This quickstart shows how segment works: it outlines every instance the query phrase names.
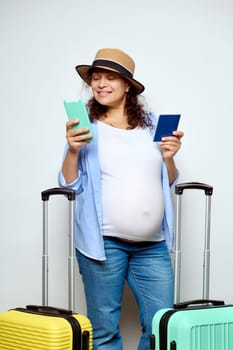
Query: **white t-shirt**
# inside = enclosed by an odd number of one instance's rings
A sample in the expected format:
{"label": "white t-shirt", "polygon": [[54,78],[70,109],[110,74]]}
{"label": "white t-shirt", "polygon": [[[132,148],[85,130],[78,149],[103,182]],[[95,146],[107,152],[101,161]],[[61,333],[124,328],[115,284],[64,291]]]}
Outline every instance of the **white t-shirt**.
{"label": "white t-shirt", "polygon": [[146,129],[138,128],[127,130],[115,128],[103,122],[98,121],[99,145],[99,156],[101,172],[102,192],[103,218],[103,236],[112,236],[135,241],[156,241],[164,239],[160,232],[161,223],[164,215],[164,200],[162,188],[161,177],[162,156],[157,144],[153,142],[152,138]]}

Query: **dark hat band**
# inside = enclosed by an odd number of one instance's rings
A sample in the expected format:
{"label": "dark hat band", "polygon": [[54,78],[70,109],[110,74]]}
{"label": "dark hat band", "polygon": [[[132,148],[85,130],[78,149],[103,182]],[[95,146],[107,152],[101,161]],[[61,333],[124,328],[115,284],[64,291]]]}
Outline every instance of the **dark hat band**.
{"label": "dark hat band", "polygon": [[108,67],[113,69],[117,71],[121,74],[127,77],[132,79],[133,78],[133,74],[121,65],[115,62],[108,60],[107,60],[98,59],[94,61],[91,68],[102,66],[104,69],[104,67]]}

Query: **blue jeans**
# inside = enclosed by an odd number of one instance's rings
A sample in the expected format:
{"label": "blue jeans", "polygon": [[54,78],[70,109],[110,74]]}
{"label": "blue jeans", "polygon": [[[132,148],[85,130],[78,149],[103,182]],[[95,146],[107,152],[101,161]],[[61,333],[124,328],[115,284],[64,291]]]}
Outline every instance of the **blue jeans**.
{"label": "blue jeans", "polygon": [[160,308],[171,307],[173,303],[173,272],[170,257],[164,241],[159,242],[128,243],[115,239],[104,238],[106,257],[106,261],[99,261],[88,258],[76,250],[80,271],[84,285],[87,307],[87,314],[91,321],[93,326],[94,350],[122,350],[123,346],[119,326],[119,322],[125,281],[127,281],[134,295],[138,305],[140,314],[140,321],[142,329],[142,335],[139,343],[138,350],[148,350],[150,347],[150,336],[152,332],[152,319],[154,315]]}

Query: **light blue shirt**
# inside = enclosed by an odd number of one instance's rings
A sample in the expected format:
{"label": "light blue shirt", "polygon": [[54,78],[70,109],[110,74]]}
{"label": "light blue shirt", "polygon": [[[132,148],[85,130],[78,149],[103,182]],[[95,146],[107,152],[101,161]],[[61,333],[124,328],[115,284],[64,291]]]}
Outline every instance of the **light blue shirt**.
{"label": "light blue shirt", "polygon": [[[98,154],[98,134],[97,123],[93,123],[94,140],[89,144],[82,147],[79,153],[79,160],[78,164],[79,168],[79,176],[71,183],[67,184],[61,170],[59,171],[58,180],[60,186],[75,190],[77,194],[75,222],[75,246],[80,252],[88,257],[98,260],[106,260],[102,232],[102,207],[101,184],[101,175]],[[167,247],[171,252],[173,245],[173,234],[174,218],[172,201],[167,169],[165,164],[163,161],[161,171],[161,178],[164,196],[165,207],[163,221],[161,226],[161,230],[165,236]],[[151,112],[149,115],[155,125],[156,118]],[[148,132],[153,136],[154,130],[147,128]],[[64,158],[65,156],[69,145],[66,145],[64,153]]]}

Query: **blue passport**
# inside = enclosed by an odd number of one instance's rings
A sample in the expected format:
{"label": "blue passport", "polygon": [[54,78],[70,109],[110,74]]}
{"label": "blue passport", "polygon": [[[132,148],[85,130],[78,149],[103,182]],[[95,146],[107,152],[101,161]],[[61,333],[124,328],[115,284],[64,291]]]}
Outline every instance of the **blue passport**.
{"label": "blue passport", "polygon": [[159,117],[156,129],[153,141],[156,142],[160,142],[162,137],[171,136],[172,136],[173,131],[175,131],[177,130],[181,114],[163,114],[159,116]]}

